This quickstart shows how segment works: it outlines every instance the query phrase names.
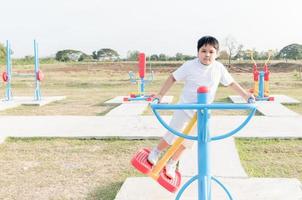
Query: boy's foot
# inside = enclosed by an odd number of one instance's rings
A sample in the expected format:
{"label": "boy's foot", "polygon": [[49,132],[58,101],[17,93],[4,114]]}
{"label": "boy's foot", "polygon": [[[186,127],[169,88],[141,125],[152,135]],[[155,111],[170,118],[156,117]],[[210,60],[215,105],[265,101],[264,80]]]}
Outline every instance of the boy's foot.
{"label": "boy's foot", "polygon": [[160,155],[160,151],[159,151],[155,148],[154,147],[150,153],[147,158],[148,162],[152,164],[152,165],[156,165],[157,162]]}
{"label": "boy's foot", "polygon": [[170,160],[167,164],[165,168],[166,170],[166,176],[170,178],[170,179],[174,179],[176,175],[176,167],[177,161]]}

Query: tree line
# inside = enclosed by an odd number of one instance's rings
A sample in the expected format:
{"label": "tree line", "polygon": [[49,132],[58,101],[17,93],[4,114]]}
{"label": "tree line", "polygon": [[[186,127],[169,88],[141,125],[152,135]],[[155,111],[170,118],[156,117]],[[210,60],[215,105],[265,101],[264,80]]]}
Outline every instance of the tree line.
{"label": "tree line", "polygon": [[[247,49],[243,49],[243,45],[239,44],[239,45],[233,40],[227,38],[223,44],[224,48],[220,51],[218,59],[225,60],[229,60],[230,65],[232,60],[251,60],[251,52],[253,52],[253,58],[256,60],[267,60],[269,53],[272,59],[288,59],[295,60],[302,59],[302,45],[294,43],[283,47],[280,51],[276,50],[266,51],[259,52],[254,49],[253,50]],[[55,60],[62,62],[79,61],[137,61],[139,51],[135,50],[131,51],[128,51],[126,58],[121,58],[119,54],[116,50],[108,48],[103,48],[97,51],[93,51],[90,55],[78,50],[68,49],[58,51],[55,55]],[[196,56],[181,54],[183,53],[177,53],[173,56],[169,56],[163,53],[159,54],[152,54],[147,57],[147,60],[154,61],[181,61],[190,60]],[[0,59],[3,60],[5,59],[6,49],[3,44],[0,43]],[[33,58],[31,56],[25,56],[24,59],[28,60]]]}

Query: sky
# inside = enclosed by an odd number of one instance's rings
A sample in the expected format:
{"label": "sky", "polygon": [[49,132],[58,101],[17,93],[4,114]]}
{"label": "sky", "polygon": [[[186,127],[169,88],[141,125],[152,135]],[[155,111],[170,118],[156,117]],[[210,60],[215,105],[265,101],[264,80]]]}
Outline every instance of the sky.
{"label": "sky", "polygon": [[6,40],[10,41],[14,53],[13,57],[22,57],[28,55],[33,55],[33,38],[39,42],[39,53],[40,57],[54,56],[57,51],[65,49],[73,49],[82,51],[89,54],[102,48],[111,48],[117,51],[122,57],[126,56],[127,52],[136,50],[150,55],[163,53],[172,56],[179,52],[188,55],[196,55],[196,44],[199,38],[205,35],[212,35],[218,39],[223,50],[223,41],[228,37],[232,37],[246,49],[254,48],[258,51],[266,51],[272,49],[280,49],[292,43],[302,44],[302,0],[296,0],[176,0],[56,0],[0,0],[0,41],[3,45]]}

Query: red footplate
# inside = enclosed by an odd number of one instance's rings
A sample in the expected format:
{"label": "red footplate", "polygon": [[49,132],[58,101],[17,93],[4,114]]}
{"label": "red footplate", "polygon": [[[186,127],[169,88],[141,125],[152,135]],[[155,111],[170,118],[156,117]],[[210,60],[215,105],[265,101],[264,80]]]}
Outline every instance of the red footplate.
{"label": "red footplate", "polygon": [[160,174],[160,176],[157,181],[158,181],[159,184],[169,191],[173,193],[177,191],[178,190],[181,183],[181,175],[178,170],[177,172],[176,170],[176,175],[174,179],[170,179],[170,178],[166,176],[165,171],[166,170],[162,170]]}
{"label": "red footplate", "polygon": [[139,150],[133,157],[131,161],[132,165],[139,171],[144,174],[149,174],[152,168],[152,164],[147,161],[147,158],[150,152],[150,150],[146,148]]}

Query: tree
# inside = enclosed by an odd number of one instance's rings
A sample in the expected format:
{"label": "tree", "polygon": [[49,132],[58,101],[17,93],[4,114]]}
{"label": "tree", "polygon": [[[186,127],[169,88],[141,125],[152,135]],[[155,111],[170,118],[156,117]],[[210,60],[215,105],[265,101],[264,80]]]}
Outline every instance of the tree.
{"label": "tree", "polygon": [[154,54],[153,54],[148,58],[152,61],[158,61],[159,59],[158,55]]}
{"label": "tree", "polygon": [[76,50],[66,49],[68,50],[62,50],[57,52],[56,55],[55,59],[59,61],[65,62],[72,61],[79,61],[80,58],[82,54],[84,54],[83,52]]}
{"label": "tree", "polygon": [[104,61],[105,60],[114,61],[112,60],[117,60],[119,59],[119,55],[115,50],[108,48],[103,48],[96,52],[93,52],[94,57],[96,57],[96,59]]}
{"label": "tree", "polygon": [[278,58],[289,59],[293,59],[297,60],[298,59],[302,59],[302,45],[298,44],[294,44],[296,43],[283,47],[285,48],[282,48],[277,56]]}
{"label": "tree", "polygon": [[77,61],[90,61],[94,58],[90,55],[88,55],[84,53],[79,57],[79,60]]}
{"label": "tree", "polygon": [[6,51],[6,49],[4,45],[0,43],[0,59],[3,60],[5,59]]}
{"label": "tree", "polygon": [[127,54],[127,60],[132,61],[137,61],[138,57],[139,51],[135,50],[133,51],[128,51]]}
{"label": "tree", "polygon": [[162,61],[166,61],[168,58],[168,56],[162,53],[160,55],[159,53],[158,60]]}
{"label": "tree", "polygon": [[236,56],[235,54],[234,59],[239,60],[243,60],[244,58],[244,52],[243,47],[245,47],[241,44],[237,47]]}
{"label": "tree", "polygon": [[98,59],[97,56],[97,51],[93,51],[92,54],[92,58],[96,60]]}
{"label": "tree", "polygon": [[238,45],[238,43],[235,39],[234,37],[230,36],[229,36],[225,38],[223,44],[226,48],[229,56],[228,59],[228,66],[231,66],[231,60],[235,55],[242,56],[238,53],[242,51],[243,47],[243,45],[241,44]]}
{"label": "tree", "polygon": [[225,50],[221,50],[223,51],[220,51],[219,55],[219,59],[223,60],[227,60],[229,57],[229,55],[227,51]]}

